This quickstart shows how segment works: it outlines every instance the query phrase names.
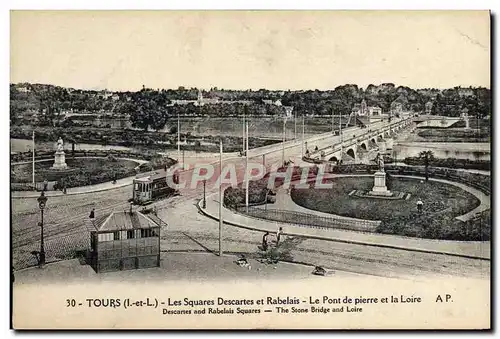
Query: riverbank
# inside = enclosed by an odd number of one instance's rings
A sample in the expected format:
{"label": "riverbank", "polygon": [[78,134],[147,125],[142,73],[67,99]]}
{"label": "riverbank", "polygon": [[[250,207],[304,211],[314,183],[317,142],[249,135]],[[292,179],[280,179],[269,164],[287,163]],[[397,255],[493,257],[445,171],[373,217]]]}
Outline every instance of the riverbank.
{"label": "riverbank", "polygon": [[[36,149],[41,150],[54,150],[56,140],[60,137],[65,141],[64,149],[69,150],[75,149],[86,150],[102,150],[106,149],[127,150],[176,150],[179,145],[182,150],[200,152],[217,152],[221,141],[224,145],[225,152],[241,152],[243,143],[241,136],[228,136],[217,134],[203,136],[193,135],[189,132],[181,132],[179,142],[177,133],[169,134],[162,132],[154,132],[131,129],[109,129],[82,127],[59,128],[55,127],[36,127],[35,135]],[[33,127],[29,126],[12,126],[10,132],[11,152],[31,151]],[[249,149],[270,145],[281,142],[281,138],[277,139],[268,138],[264,139],[253,137],[249,137],[248,142]]]}

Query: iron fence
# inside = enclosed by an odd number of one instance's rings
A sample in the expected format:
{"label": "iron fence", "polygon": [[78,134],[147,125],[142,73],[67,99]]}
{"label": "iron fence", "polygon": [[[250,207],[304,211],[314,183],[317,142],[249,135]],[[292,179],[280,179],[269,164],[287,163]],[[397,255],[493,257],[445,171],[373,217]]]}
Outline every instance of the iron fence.
{"label": "iron fence", "polygon": [[244,206],[234,207],[233,208],[235,212],[241,214],[260,219],[291,224],[301,226],[325,229],[341,229],[371,232],[375,231],[379,223],[378,221],[355,219],[340,218],[337,216],[323,216],[310,214],[301,212],[272,209],[265,209],[265,207],[256,207],[248,206],[248,212]]}

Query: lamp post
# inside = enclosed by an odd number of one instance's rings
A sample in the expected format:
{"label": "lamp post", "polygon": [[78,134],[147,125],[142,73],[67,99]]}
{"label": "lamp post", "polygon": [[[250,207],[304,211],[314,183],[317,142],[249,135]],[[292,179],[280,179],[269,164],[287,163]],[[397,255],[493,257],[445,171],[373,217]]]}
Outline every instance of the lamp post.
{"label": "lamp post", "polygon": [[40,249],[39,266],[42,267],[45,263],[45,259],[44,238],[44,210],[46,206],[47,198],[44,194],[44,191],[42,191],[40,197],[37,198],[37,199],[41,213],[41,221],[39,225],[40,225],[41,229],[41,238]]}

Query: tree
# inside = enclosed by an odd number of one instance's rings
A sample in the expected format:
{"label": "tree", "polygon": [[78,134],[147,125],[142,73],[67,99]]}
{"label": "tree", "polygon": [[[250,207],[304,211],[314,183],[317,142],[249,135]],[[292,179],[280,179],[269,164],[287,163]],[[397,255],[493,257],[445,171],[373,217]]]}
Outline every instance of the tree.
{"label": "tree", "polygon": [[428,180],[428,169],[430,162],[434,159],[434,155],[432,151],[423,151],[419,153],[419,159],[421,159],[424,161],[425,171],[425,178],[427,182]]}
{"label": "tree", "polygon": [[22,112],[20,108],[16,105],[13,105],[13,103],[11,100],[10,105],[10,125],[16,125],[20,120],[18,117],[18,115]]}
{"label": "tree", "polygon": [[127,107],[123,109],[129,112],[131,121],[133,126],[141,128],[147,131],[148,127],[158,130],[162,129],[165,125],[167,121],[167,115],[165,111],[165,107],[169,102],[164,95],[158,95],[158,92],[155,92],[147,90],[142,90],[135,95],[131,104]]}

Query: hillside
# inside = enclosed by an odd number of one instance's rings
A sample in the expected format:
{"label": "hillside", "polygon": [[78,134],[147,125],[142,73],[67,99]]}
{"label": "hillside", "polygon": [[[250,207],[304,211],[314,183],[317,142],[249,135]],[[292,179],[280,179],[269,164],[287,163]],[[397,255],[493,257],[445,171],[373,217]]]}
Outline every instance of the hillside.
{"label": "hillside", "polygon": [[352,84],[343,85],[327,91],[313,90],[302,91],[232,90],[213,88],[206,90],[199,90],[195,88],[161,89],[151,89],[145,88],[136,92],[118,92],[75,89],[51,85],[22,83],[10,85],[10,116],[12,125],[25,124],[34,124],[44,126],[58,126],[65,121],[71,126],[71,121],[66,118],[72,115],[103,115],[130,120],[135,127],[159,129],[163,128],[169,119],[178,115],[185,116],[210,116],[225,117],[245,115],[257,116],[270,115],[282,115],[285,111],[284,106],[293,106],[296,115],[318,116],[336,114],[350,114],[354,106],[364,99],[368,106],[379,106],[384,113],[394,113],[398,110],[422,112],[428,109],[431,114],[451,116],[458,116],[466,109],[470,115],[485,117],[490,115],[491,107],[491,90],[484,88],[464,88],[458,87],[443,90],[433,89],[414,89],[389,83],[368,86],[364,89]]}

